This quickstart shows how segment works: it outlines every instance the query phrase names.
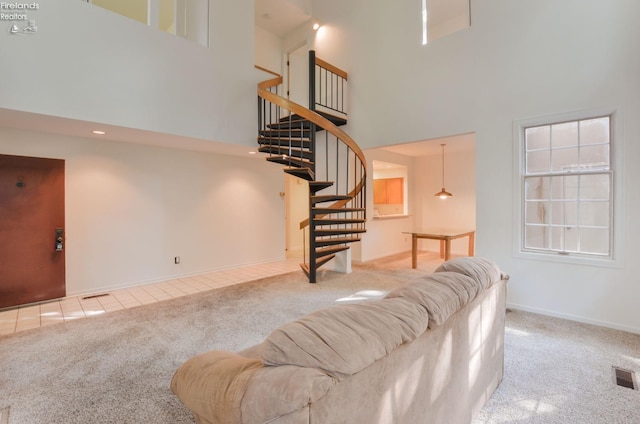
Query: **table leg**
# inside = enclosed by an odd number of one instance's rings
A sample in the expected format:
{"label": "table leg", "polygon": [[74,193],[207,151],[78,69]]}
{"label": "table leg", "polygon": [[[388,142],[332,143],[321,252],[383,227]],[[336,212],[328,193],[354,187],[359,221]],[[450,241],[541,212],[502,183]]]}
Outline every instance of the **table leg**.
{"label": "table leg", "polygon": [[444,258],[445,256],[445,242],[444,240],[440,240],[440,258]]}
{"label": "table leg", "polygon": [[469,240],[468,253],[469,256],[474,256],[475,238],[475,233],[471,233],[469,236]]}
{"label": "table leg", "polygon": [[413,269],[417,268],[417,256],[418,242],[417,244],[418,239],[417,235],[413,234],[412,237],[412,267]]}
{"label": "table leg", "polygon": [[445,242],[444,240],[445,246],[445,250],[444,257],[445,261],[448,261],[450,257],[451,249],[451,240],[450,238],[446,238]]}

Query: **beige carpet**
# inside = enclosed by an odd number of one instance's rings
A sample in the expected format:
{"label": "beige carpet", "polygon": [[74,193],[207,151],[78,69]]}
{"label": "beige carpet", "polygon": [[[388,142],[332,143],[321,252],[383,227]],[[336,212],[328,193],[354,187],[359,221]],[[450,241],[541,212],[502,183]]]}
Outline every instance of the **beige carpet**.
{"label": "beige carpet", "polygon": [[526,423],[555,424],[640,424],[640,392],[614,384],[612,366],[620,367],[640,373],[640,335],[519,311],[507,312],[505,342],[505,375],[503,381],[473,424]]}
{"label": "beige carpet", "polygon": [[[431,270],[432,265],[420,265],[423,269],[411,270],[406,256],[357,268],[349,275],[324,271],[317,285],[309,285],[301,272],[288,274],[101,316],[0,337],[0,410],[10,407],[8,424],[97,423],[194,423],[191,415],[167,388],[173,372],[184,361],[195,354],[212,349],[236,351],[260,342],[276,327],[314,310],[340,302],[351,302],[379,296],[410,278]],[[611,364],[640,371],[640,336],[521,312],[507,313],[505,380],[474,424],[501,423],[640,423],[640,392],[615,386],[610,371]]]}
{"label": "beige carpet", "polygon": [[169,390],[170,379],[179,365],[195,354],[214,349],[237,351],[260,342],[276,327],[315,310],[340,302],[350,302],[382,296],[386,291],[403,283],[402,273],[361,269],[351,274],[340,274],[326,271],[321,273],[320,284],[308,284],[301,271],[131,309],[115,312],[102,316],[59,324],[0,337],[0,410],[10,406],[9,424],[134,423],[194,423],[191,415]]}

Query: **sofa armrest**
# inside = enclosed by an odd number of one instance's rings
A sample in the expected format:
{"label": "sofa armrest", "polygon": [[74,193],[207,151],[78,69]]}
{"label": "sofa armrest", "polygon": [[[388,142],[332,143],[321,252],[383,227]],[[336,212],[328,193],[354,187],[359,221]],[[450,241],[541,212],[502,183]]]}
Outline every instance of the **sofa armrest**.
{"label": "sofa armrest", "polygon": [[193,412],[196,417],[211,423],[222,423],[241,422],[241,412],[240,405],[250,378],[263,365],[260,360],[243,357],[233,353],[222,351],[210,351],[191,358],[178,368],[173,377],[170,385],[171,389],[189,409]]}
{"label": "sofa armrest", "polygon": [[214,350],[191,358],[178,368],[171,381],[171,389],[196,417],[198,422],[217,424],[244,423],[248,424],[263,423],[300,410],[325,395],[336,381],[318,369],[287,365],[274,367],[265,367],[259,359],[251,358],[228,352]]}

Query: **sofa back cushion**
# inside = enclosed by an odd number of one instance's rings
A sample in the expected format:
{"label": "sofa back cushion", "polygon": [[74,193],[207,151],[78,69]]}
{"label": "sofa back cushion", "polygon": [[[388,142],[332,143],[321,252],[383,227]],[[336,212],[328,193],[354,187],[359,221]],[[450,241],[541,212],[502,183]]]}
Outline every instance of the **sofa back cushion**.
{"label": "sofa back cushion", "polygon": [[346,304],[320,310],[298,320],[287,324],[273,331],[262,345],[262,360],[267,365],[294,365],[321,369],[338,380],[358,372],[384,356],[401,344],[413,340],[428,328],[428,316],[422,308],[414,302],[400,298],[356,304]]}
{"label": "sofa back cushion", "polygon": [[478,257],[459,257],[443,263],[435,270],[435,273],[444,272],[455,272],[466,275],[474,279],[481,285],[483,290],[488,288],[496,282],[502,280],[507,280],[509,276],[503,273],[499,267],[493,262],[487,259]]}
{"label": "sofa back cushion", "polygon": [[423,277],[417,281],[395,289],[388,294],[386,298],[402,298],[416,303],[426,310],[429,316],[429,327],[442,324],[453,314],[469,302],[474,299],[480,290],[480,284],[468,276],[452,272],[443,272],[436,274],[431,274]]}

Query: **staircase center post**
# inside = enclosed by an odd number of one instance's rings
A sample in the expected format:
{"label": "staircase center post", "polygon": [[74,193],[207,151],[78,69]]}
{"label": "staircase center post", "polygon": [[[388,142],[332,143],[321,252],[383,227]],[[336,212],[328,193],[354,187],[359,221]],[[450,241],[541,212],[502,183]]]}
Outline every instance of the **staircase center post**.
{"label": "staircase center post", "polygon": [[[316,226],[314,222],[314,205],[311,194],[309,198],[309,283],[316,283],[316,262],[317,258],[316,251],[317,246],[316,241]],[[315,75],[316,63],[315,51],[310,49],[308,66],[309,72],[309,79],[308,83],[309,91],[309,109],[315,112],[316,99],[315,95],[316,91],[315,83],[316,79]],[[313,169],[314,181],[316,178],[315,174],[316,170],[316,127],[314,123],[310,121],[310,146],[311,160]]]}

